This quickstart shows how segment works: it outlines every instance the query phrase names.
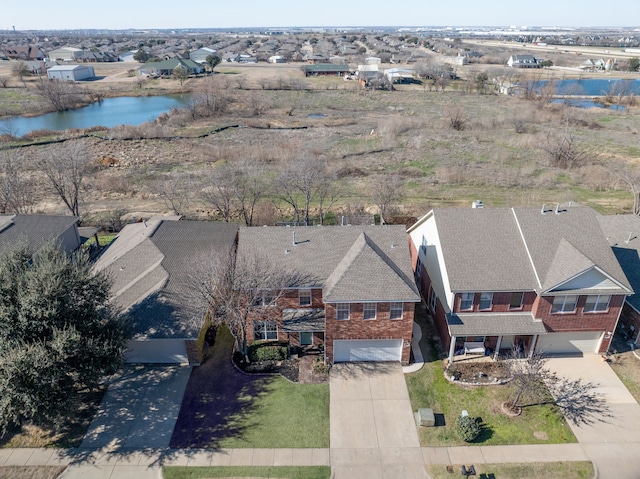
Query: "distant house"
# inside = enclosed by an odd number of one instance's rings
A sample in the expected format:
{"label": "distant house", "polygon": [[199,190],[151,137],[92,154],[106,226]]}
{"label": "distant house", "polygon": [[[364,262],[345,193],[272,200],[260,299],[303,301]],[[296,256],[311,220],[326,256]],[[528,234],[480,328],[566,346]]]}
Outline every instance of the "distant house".
{"label": "distant house", "polygon": [[45,54],[40,48],[40,47],[28,45],[20,45],[18,46],[7,46],[4,51],[4,53],[7,59],[28,61],[26,60],[41,60],[45,58]]}
{"label": "distant house", "polygon": [[267,59],[268,63],[286,63],[286,59],[282,56],[278,55],[274,55],[270,57]]}
{"label": "distant house", "polygon": [[77,225],[80,218],[73,216],[41,215],[0,215],[0,253],[6,252],[23,241],[31,253],[38,251],[46,242],[53,241],[60,245],[63,250],[70,254],[81,246],[81,239]]}
{"label": "distant house", "polygon": [[76,55],[76,61],[80,63],[110,62],[118,61],[118,57],[112,53],[106,52],[102,52],[82,51]]}
{"label": "distant house", "polygon": [[210,55],[216,55],[217,51],[215,49],[208,47],[203,47],[189,53],[189,59],[197,63],[202,64],[206,64],[206,58]]}
{"label": "distant house", "polygon": [[73,47],[62,47],[57,49],[51,50],[48,55],[50,59],[58,61],[64,61],[68,62],[71,61],[75,61],[77,57],[82,51],[81,49]]}
{"label": "distant house", "polygon": [[172,75],[174,70],[180,66],[186,70],[190,74],[198,74],[203,72],[203,66],[189,59],[184,59],[172,58],[174,59],[165,60],[158,62],[148,62],[143,65],[140,70],[143,73],[151,75],[168,76]]}
{"label": "distant house", "polygon": [[532,55],[524,54],[526,55],[514,55],[510,56],[507,62],[507,66],[514,68],[542,68],[541,62]]}
{"label": "distant house", "polygon": [[412,83],[414,80],[414,75],[412,70],[405,69],[399,68],[392,68],[390,69],[385,69],[383,73],[386,78],[392,83]]}
{"label": "distant house", "polygon": [[317,64],[313,65],[309,65],[305,66],[305,76],[320,76],[333,75],[342,76],[349,73],[351,68],[346,64]]}
{"label": "distant house", "polygon": [[365,64],[370,65],[376,64],[377,65],[381,64],[381,58],[377,57],[368,57],[366,58],[365,59]]}
{"label": "distant house", "polygon": [[47,69],[48,69],[56,65],[56,63],[50,60],[39,60],[38,61],[30,60],[24,61],[24,65],[28,68],[31,74],[38,75],[46,73]]}
{"label": "distant house", "polygon": [[57,65],[47,70],[47,78],[52,79],[70,81],[80,81],[95,77],[95,75],[93,67],[84,65]]}
{"label": "distant house", "polygon": [[94,264],[95,271],[106,271],[112,279],[112,302],[118,309],[127,312],[134,335],[125,354],[126,361],[132,363],[187,363],[189,359],[187,352],[188,344],[196,339],[203,324],[204,311],[190,299],[188,281],[194,261],[208,254],[230,254],[236,244],[238,225],[230,223],[199,221],[178,221],[176,217],[166,218],[153,218],[144,222],[127,225]]}
{"label": "distant house", "polygon": [[365,65],[359,65],[356,71],[356,75],[360,81],[365,84],[372,80],[374,80],[378,78],[380,74],[378,64],[367,64]]}

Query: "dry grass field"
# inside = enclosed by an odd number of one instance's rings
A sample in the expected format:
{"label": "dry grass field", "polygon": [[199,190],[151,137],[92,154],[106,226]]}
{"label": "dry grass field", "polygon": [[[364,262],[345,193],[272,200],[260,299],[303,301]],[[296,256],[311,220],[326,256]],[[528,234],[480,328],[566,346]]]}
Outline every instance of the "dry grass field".
{"label": "dry grass field", "polygon": [[[226,107],[209,115],[194,115],[189,110],[174,112],[152,124],[93,132],[88,142],[96,166],[87,183],[81,210],[87,219],[106,211],[127,212],[136,218],[170,211],[156,190],[158,182],[178,177],[189,180],[189,196],[185,214],[191,217],[212,217],[210,209],[199,199],[199,180],[219,166],[249,161],[266,167],[271,178],[293,161],[310,156],[325,163],[341,187],[341,194],[331,209],[337,216],[346,209],[375,211],[370,193],[390,175],[400,177],[405,188],[393,206],[397,213],[416,216],[437,205],[469,205],[473,199],[481,199],[489,206],[536,205],[573,201],[589,205],[603,212],[625,212],[632,208],[632,194],[618,171],[623,167],[633,172],[640,169],[638,106],[619,111],[595,108],[583,109],[512,97],[478,94],[464,82],[454,82],[443,92],[432,92],[420,85],[399,86],[396,91],[367,91],[338,77],[305,78],[299,64],[220,65],[214,78],[188,79],[183,86],[173,79],[154,79],[140,84],[135,77],[128,77],[129,64],[97,64],[96,73],[105,78],[82,85],[107,95],[152,94],[188,90],[199,94],[211,80],[217,97],[225,100]],[[63,204],[48,190],[33,161],[53,146],[22,146],[17,153],[38,183],[36,211],[65,213]],[[259,222],[267,223],[292,213],[273,193],[260,207]],[[547,151],[559,146],[568,134],[578,159],[569,166],[557,164]],[[22,91],[21,102],[39,102],[12,77],[10,88],[0,89],[0,107],[7,102],[6,93]],[[74,138],[83,134],[82,130],[62,134]],[[60,133],[45,132],[45,138],[60,138]],[[12,147],[15,143],[6,138],[0,147]],[[204,137],[198,136],[232,126]],[[462,124],[452,128],[454,118]]]}

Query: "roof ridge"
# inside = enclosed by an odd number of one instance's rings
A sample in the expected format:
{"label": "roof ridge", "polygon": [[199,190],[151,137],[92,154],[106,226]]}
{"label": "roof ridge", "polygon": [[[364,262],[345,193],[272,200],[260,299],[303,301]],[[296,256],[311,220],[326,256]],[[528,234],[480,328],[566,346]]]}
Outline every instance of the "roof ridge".
{"label": "roof ridge", "polygon": [[[597,266],[596,263],[587,256],[577,247],[563,236],[560,240],[556,249],[551,263],[551,267],[546,272],[543,289],[548,290],[577,275],[595,266]],[[563,261],[559,261],[558,257],[562,255],[564,256],[568,254],[573,254],[575,258],[583,262],[585,259],[589,266],[575,272],[570,272],[570,275],[560,282],[551,286],[547,284],[550,278],[557,274],[561,270],[566,271],[566,265]]]}

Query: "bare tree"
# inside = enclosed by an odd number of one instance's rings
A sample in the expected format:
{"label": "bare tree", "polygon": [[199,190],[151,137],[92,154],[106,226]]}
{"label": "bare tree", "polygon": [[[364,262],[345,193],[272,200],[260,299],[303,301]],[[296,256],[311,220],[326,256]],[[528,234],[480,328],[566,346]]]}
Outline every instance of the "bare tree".
{"label": "bare tree", "polygon": [[82,141],[71,141],[49,148],[38,161],[38,165],[48,179],[51,186],[70,211],[72,215],[79,216],[81,193],[85,190],[87,177],[93,167],[86,143],[83,139]]}
{"label": "bare tree", "polygon": [[513,410],[537,404],[552,404],[558,407],[566,419],[576,424],[589,424],[597,421],[603,421],[605,417],[610,417],[609,409],[603,397],[597,392],[595,384],[578,379],[574,380],[559,376],[545,366],[548,359],[542,352],[535,352],[527,358],[521,358],[515,350],[505,362],[514,388],[512,399],[507,402],[506,406]]}
{"label": "bare tree", "polygon": [[633,214],[640,216],[640,171],[632,165],[618,163],[612,165],[611,168],[615,174],[627,184],[633,196]]}
{"label": "bare tree", "polygon": [[51,80],[41,77],[36,84],[36,94],[49,101],[56,111],[65,111],[70,109],[78,103],[80,92],[76,86],[71,82],[56,80]]}
{"label": "bare tree", "polygon": [[15,150],[9,150],[0,152],[0,212],[4,214],[29,214],[33,213],[33,206],[36,200],[36,190],[34,182],[24,171],[24,159],[19,158]]}
{"label": "bare tree", "polygon": [[288,288],[314,284],[309,278],[296,272],[285,271],[277,264],[256,251],[252,253],[244,254],[236,260],[233,253],[208,252],[193,260],[188,281],[192,304],[199,304],[203,314],[207,311],[211,314],[214,324],[226,324],[234,336],[238,349],[248,361],[247,352],[248,335],[254,319],[260,319],[266,311],[271,316],[276,313],[273,309]]}
{"label": "bare tree", "polygon": [[0,75],[0,87],[5,88],[7,88],[9,80],[9,77],[5,75]]}
{"label": "bare tree", "polygon": [[153,182],[153,187],[154,191],[164,202],[167,208],[171,209],[174,215],[183,215],[192,199],[193,182],[190,176],[183,174],[175,173],[171,173],[162,178]]}
{"label": "bare tree", "polygon": [[343,194],[342,187],[335,175],[331,174],[328,174],[318,185],[317,191],[318,195],[318,205],[320,224],[324,224],[326,214],[330,208],[334,205]]}
{"label": "bare tree", "polygon": [[548,154],[551,165],[558,168],[567,169],[578,167],[585,161],[586,153],[579,143],[574,130],[567,120],[565,127],[560,130],[552,130],[548,132],[546,142],[541,144],[541,148]]}
{"label": "bare tree", "polygon": [[323,185],[326,180],[327,176],[325,163],[308,152],[303,152],[300,157],[290,160],[288,165],[281,171],[276,180],[276,193],[280,199],[291,206],[294,210],[296,222],[302,222],[306,225],[310,225],[310,207],[312,202],[318,200],[318,189]]}
{"label": "bare tree", "polygon": [[179,65],[173,70],[172,75],[172,77],[177,80],[178,80],[181,86],[185,83],[184,82],[188,77],[189,73],[186,68],[180,65]]}
{"label": "bare tree", "polygon": [[209,117],[224,112],[233,100],[233,96],[230,92],[228,80],[221,76],[217,75],[207,77],[202,80],[194,93],[192,94],[189,106],[191,113],[194,118],[201,117]]}
{"label": "bare tree", "polygon": [[241,217],[247,226],[252,226],[254,214],[258,204],[266,195],[269,190],[266,171],[262,168],[248,161],[236,166],[225,165],[214,170],[205,178],[203,187],[201,191],[201,198],[218,213],[221,218],[228,222],[237,217]]}
{"label": "bare tree", "polygon": [[404,184],[401,178],[397,175],[392,175],[388,176],[384,175],[380,175],[373,178],[375,182],[372,189],[371,199],[378,208],[380,215],[381,224],[384,224],[385,220],[384,219],[387,215],[392,204],[401,200],[404,193]]}
{"label": "bare tree", "polygon": [[17,63],[13,64],[12,69],[12,74],[18,78],[22,82],[24,87],[26,88],[26,84],[24,78],[26,76],[28,76],[32,73],[23,61],[18,61]]}
{"label": "bare tree", "polygon": [[457,131],[463,131],[467,126],[469,119],[466,110],[462,106],[454,104],[450,104],[445,107],[444,111],[444,115],[448,122],[451,128]]}

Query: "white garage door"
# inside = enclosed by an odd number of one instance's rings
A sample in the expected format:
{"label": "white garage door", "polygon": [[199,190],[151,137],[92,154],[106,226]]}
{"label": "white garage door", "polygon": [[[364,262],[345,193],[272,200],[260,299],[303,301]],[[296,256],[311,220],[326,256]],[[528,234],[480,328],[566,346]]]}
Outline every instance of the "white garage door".
{"label": "white garage door", "polygon": [[365,361],[401,361],[402,351],[402,339],[393,339],[391,340],[334,340],[334,362]]}
{"label": "white garage door", "polygon": [[549,333],[538,337],[536,350],[542,351],[548,354],[580,354],[584,353],[589,354],[596,353],[600,344],[604,332],[573,332],[569,333]]}

